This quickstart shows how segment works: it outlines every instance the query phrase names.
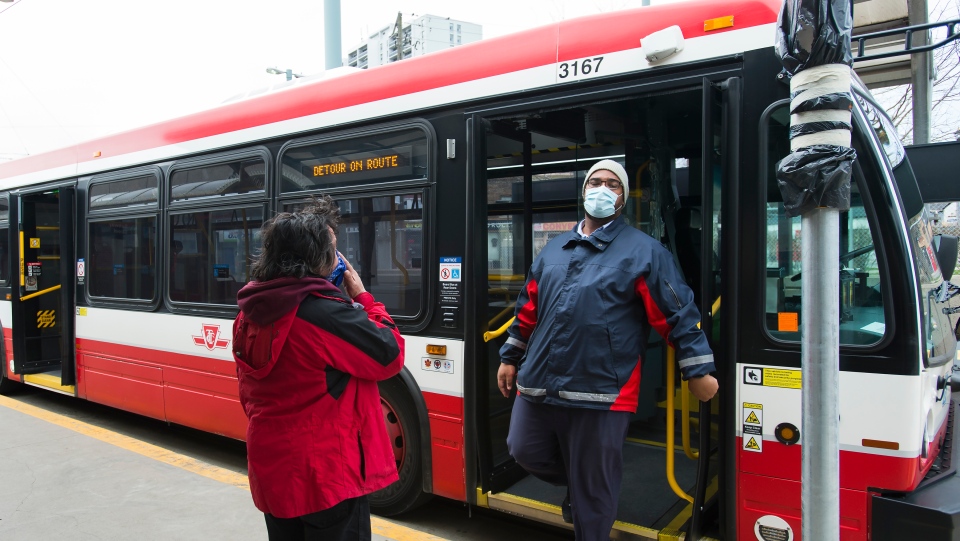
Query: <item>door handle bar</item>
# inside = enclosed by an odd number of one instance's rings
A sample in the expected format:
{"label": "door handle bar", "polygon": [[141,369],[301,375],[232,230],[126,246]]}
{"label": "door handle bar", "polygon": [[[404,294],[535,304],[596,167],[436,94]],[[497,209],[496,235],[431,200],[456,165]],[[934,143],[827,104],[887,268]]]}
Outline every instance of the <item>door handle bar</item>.
{"label": "door handle bar", "polygon": [[30,294],[25,296],[20,297],[20,300],[23,301],[40,296],[41,295],[57,290],[58,290],[62,287],[59,283],[58,285],[39,291]]}

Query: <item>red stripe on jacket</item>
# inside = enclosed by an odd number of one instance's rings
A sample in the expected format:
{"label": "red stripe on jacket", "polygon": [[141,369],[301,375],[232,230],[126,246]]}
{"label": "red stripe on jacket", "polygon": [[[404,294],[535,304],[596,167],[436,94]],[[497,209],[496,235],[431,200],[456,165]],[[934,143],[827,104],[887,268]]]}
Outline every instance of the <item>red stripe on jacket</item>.
{"label": "red stripe on jacket", "polygon": [[673,329],[667,323],[666,318],[653,298],[646,283],[644,278],[640,277],[636,283],[635,292],[641,298],[646,310],[648,321],[657,332],[662,336],[669,346],[674,347],[673,343],[670,342],[669,335]]}
{"label": "red stripe on jacket", "polygon": [[517,316],[520,324],[519,327],[520,332],[524,339],[529,339],[537,322],[537,302],[538,290],[536,281],[531,278],[526,285],[526,289],[528,300],[521,308]]}

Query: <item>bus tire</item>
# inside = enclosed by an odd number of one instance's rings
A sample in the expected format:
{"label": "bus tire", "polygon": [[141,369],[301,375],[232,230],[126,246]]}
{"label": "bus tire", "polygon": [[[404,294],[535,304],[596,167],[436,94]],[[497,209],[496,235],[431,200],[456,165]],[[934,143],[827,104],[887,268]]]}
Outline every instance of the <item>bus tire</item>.
{"label": "bus tire", "polygon": [[4,352],[2,347],[0,347],[0,395],[7,395],[20,388],[21,383],[10,380],[7,376],[7,362],[5,358]]}
{"label": "bus tire", "polygon": [[406,388],[398,378],[392,378],[379,383],[381,402],[387,431],[397,462],[399,480],[391,485],[369,495],[370,510],[380,516],[395,516],[412,510],[420,506],[430,499],[432,495],[423,490],[422,458],[420,432],[416,407]]}

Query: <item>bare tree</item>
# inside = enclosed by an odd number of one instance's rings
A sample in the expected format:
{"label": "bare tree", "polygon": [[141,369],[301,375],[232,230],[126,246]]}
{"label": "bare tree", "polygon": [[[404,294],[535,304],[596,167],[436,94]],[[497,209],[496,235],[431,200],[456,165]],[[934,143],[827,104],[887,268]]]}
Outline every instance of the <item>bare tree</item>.
{"label": "bare tree", "polygon": [[[960,139],[960,42],[954,41],[933,52],[936,79],[933,84],[933,91],[931,121],[931,141],[935,142]],[[913,141],[912,102],[912,85],[899,85],[879,89],[872,91],[875,97],[886,109],[895,124],[902,139],[908,143]],[[938,0],[931,11],[930,21],[945,21],[960,17],[960,0]],[[931,43],[938,42],[946,36],[944,28],[934,30]]]}

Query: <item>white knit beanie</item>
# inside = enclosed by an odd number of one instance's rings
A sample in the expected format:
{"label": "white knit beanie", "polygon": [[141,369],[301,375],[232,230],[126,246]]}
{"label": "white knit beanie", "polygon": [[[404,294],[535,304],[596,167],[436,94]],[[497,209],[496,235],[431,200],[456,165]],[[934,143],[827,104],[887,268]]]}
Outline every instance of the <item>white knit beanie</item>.
{"label": "white knit beanie", "polygon": [[629,185],[628,176],[624,168],[617,162],[609,159],[605,159],[596,163],[590,168],[585,176],[584,183],[581,190],[581,194],[584,192],[587,186],[587,182],[595,171],[600,170],[608,170],[615,174],[620,180],[623,185],[624,191],[623,190],[624,201],[626,200],[629,194]]}

